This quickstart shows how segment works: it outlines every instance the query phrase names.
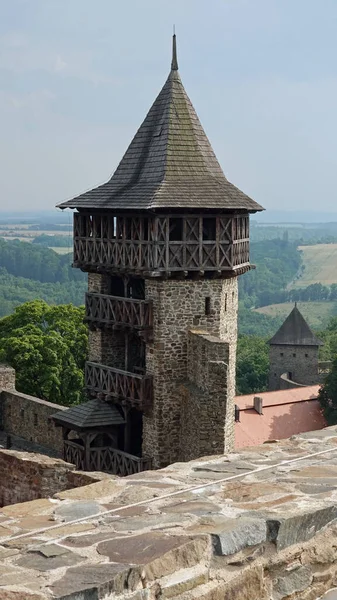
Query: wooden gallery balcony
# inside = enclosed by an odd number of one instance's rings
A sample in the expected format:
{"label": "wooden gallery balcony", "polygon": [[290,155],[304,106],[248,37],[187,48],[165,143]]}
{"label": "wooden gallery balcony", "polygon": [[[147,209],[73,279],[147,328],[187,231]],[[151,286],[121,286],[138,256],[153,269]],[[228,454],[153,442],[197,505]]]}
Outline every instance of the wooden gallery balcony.
{"label": "wooden gallery balcony", "polygon": [[85,379],[87,391],[94,396],[104,398],[105,400],[119,402],[123,405],[137,408],[145,412],[151,408],[153,397],[153,385],[152,376],[148,375],[142,375],[121,370],[99,364],[100,363],[87,362],[85,369]]}
{"label": "wooden gallery balcony", "polygon": [[211,272],[237,274],[250,269],[249,256],[249,215],[228,215],[198,216],[184,215],[174,216],[138,217],[80,214],[74,213],[74,266],[89,271],[94,270],[106,272],[130,272],[141,275],[156,276],[181,271],[192,272]]}
{"label": "wooden gallery balcony", "polygon": [[127,328],[132,328],[141,332],[148,332],[152,331],[153,324],[152,303],[147,301],[120,297],[96,293],[87,293],[85,302],[86,306],[86,311],[85,322],[98,327]]}

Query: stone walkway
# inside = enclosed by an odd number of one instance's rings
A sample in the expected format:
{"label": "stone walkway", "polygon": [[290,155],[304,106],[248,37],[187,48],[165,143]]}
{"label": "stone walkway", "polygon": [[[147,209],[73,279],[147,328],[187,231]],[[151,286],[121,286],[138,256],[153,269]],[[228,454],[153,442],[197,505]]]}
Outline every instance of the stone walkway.
{"label": "stone walkway", "polygon": [[75,599],[153,600],[157,598],[179,600],[281,600],[290,597],[294,600],[307,600],[320,597],[337,582],[337,426],[223,456],[208,457],[187,463],[178,463],[161,470],[142,473],[122,479],[105,479],[93,484],[59,493],[52,499],[43,499],[0,509],[0,597],[18,600]]}

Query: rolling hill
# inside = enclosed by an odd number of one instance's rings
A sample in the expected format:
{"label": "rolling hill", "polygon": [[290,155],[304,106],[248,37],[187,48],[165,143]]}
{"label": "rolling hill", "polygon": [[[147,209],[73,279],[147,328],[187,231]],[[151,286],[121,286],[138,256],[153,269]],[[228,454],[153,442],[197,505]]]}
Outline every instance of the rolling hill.
{"label": "rolling hill", "polygon": [[[297,302],[298,306],[303,315],[306,319],[311,327],[316,330],[324,329],[326,326],[330,318],[337,315],[337,302]],[[294,303],[288,302],[286,303],[269,305],[253,310],[256,312],[271,317],[280,317],[283,321],[292,310]]]}
{"label": "rolling hill", "polygon": [[324,285],[329,285],[337,283],[337,244],[330,243],[332,244],[320,244],[298,247],[301,253],[303,266],[300,273],[300,276],[293,281],[289,286],[289,289],[294,288],[303,288],[316,283],[320,283]]}

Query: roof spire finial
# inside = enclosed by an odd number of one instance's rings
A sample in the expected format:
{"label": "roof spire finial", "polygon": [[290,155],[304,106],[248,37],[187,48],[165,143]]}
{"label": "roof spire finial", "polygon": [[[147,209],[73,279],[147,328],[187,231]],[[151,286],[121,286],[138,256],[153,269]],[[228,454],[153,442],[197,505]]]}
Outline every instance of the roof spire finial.
{"label": "roof spire finial", "polygon": [[177,53],[176,43],[175,24],[173,27],[173,38],[172,55],[171,70],[178,70]]}
{"label": "roof spire finial", "polygon": [[297,301],[295,301],[295,308],[297,308]]}

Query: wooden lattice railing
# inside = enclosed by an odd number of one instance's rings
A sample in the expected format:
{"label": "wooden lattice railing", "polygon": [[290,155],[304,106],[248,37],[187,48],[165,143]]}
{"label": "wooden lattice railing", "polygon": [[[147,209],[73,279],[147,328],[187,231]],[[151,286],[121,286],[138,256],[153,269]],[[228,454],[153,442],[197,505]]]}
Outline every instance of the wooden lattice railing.
{"label": "wooden lattice railing", "polygon": [[70,440],[64,440],[64,460],[69,463],[76,465],[76,469],[87,471],[101,471],[121,476],[131,475],[143,471],[152,469],[152,459],[148,457],[138,457],[114,448],[108,447],[90,447],[86,455],[84,447],[82,447],[77,443]]}
{"label": "wooden lattice railing", "polygon": [[102,324],[114,326],[125,326],[137,329],[147,329],[151,328],[153,324],[152,315],[152,303],[142,300],[132,299],[96,293],[86,293],[86,314],[85,321],[97,324]]}
{"label": "wooden lattice railing", "polygon": [[85,454],[84,447],[82,447],[77,443],[73,442],[70,440],[64,440],[64,460],[69,463],[74,464],[78,470],[86,470],[85,459]]}
{"label": "wooden lattice railing", "polygon": [[[127,270],[141,274],[146,272],[159,275],[166,272],[188,271],[235,271],[239,268],[249,269],[249,215],[206,216],[184,215],[177,217],[163,215],[150,218],[103,215],[78,214],[74,213],[74,266],[87,269],[91,267],[109,269],[113,272],[123,272]],[[179,221],[179,234],[174,234],[174,225]],[[207,230],[209,220],[214,224]]]}
{"label": "wooden lattice railing", "polygon": [[100,395],[108,400],[114,401],[119,401],[123,404],[127,404],[137,407],[142,410],[148,409],[152,405],[153,391],[153,383],[152,376],[148,375],[141,375],[105,366],[98,363],[87,362],[85,370],[85,378],[87,390],[95,395]]}
{"label": "wooden lattice railing", "polygon": [[90,449],[90,470],[106,472],[121,476],[131,475],[143,471],[152,469],[152,459],[145,457],[141,458],[110,447],[94,447]]}

